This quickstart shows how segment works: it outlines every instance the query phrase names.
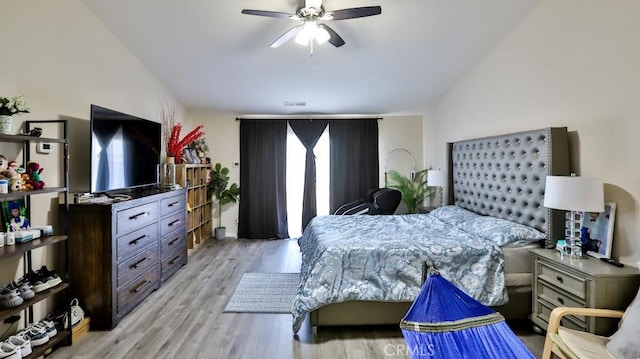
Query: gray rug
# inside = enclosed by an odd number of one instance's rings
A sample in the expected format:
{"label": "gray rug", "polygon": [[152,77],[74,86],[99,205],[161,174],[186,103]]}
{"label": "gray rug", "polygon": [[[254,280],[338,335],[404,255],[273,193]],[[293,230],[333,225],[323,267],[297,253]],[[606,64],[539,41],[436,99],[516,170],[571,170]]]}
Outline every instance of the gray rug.
{"label": "gray rug", "polygon": [[293,301],[297,292],[300,280],[300,273],[245,273],[241,279],[223,312],[260,313],[291,313]]}

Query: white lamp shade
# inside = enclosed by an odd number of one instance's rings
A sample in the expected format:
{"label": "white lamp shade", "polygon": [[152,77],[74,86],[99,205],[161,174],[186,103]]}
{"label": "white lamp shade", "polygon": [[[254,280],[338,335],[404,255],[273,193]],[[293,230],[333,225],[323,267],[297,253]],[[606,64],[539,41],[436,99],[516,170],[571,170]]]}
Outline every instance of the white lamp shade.
{"label": "white lamp shade", "polygon": [[599,179],[571,176],[547,176],[546,180],[544,202],[544,207],[570,211],[597,212],[604,212],[604,200],[603,181]]}
{"label": "white lamp shade", "polygon": [[430,186],[438,186],[442,187],[447,185],[447,179],[446,172],[442,170],[428,170],[427,175],[427,185]]}

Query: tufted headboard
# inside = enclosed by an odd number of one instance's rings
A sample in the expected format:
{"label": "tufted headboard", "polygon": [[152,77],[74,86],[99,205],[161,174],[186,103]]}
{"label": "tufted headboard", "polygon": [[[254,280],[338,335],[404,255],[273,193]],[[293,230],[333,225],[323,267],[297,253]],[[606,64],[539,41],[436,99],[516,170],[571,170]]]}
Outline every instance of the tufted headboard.
{"label": "tufted headboard", "polygon": [[555,239],[564,237],[564,212],[549,209],[543,206],[546,175],[570,175],[567,127],[536,130],[484,138],[447,143],[449,184],[446,203],[456,205],[477,213],[505,219],[533,227],[547,234],[546,247],[555,246]]}

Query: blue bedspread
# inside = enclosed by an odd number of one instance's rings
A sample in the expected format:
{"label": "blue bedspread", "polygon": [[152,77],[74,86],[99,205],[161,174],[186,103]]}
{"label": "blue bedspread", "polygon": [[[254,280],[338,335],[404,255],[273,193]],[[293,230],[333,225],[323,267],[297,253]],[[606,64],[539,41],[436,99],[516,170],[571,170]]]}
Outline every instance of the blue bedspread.
{"label": "blue bedspread", "polygon": [[419,214],[415,215],[372,216],[329,216],[317,217],[312,220],[298,241],[302,254],[301,283],[292,307],[294,333],[298,331],[307,313],[328,304],[356,300],[395,302],[412,302],[419,292],[421,284],[422,264],[426,261],[434,263],[442,276],[483,304],[492,306],[504,304],[508,300],[505,284],[503,253],[499,246],[489,241],[467,233],[430,215]]}

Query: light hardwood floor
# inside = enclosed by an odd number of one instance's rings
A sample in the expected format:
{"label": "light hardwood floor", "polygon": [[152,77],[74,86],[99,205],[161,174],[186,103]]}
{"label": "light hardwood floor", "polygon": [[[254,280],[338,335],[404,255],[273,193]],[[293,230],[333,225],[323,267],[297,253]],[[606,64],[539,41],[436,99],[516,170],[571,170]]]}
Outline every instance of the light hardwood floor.
{"label": "light hardwood floor", "polygon": [[[52,359],[69,358],[103,358],[107,359],[128,358],[265,358],[270,359],[305,358],[389,358],[408,358],[400,330],[396,327],[366,328],[324,328],[314,337],[307,318],[297,337],[292,334],[292,315],[286,314],[221,313],[244,272],[300,272],[300,255],[296,240],[265,241],[257,240],[227,240],[222,241],[209,240],[190,254],[188,264],[128,316],[113,331],[91,331],[72,346],[59,348],[46,358]],[[515,329],[519,336],[538,358],[541,354],[544,338],[532,332],[529,324]]]}

